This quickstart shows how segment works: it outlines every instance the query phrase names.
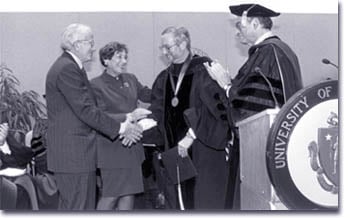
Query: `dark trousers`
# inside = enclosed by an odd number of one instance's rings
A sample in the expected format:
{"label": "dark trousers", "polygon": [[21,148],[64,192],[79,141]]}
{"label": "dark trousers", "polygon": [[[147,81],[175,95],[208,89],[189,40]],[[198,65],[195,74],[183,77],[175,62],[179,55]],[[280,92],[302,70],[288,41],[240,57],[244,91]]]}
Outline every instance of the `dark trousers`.
{"label": "dark trousers", "polygon": [[96,206],[96,173],[94,170],[93,172],[79,173],[54,173],[54,177],[56,181],[59,193],[59,197],[58,210],[94,210]]}

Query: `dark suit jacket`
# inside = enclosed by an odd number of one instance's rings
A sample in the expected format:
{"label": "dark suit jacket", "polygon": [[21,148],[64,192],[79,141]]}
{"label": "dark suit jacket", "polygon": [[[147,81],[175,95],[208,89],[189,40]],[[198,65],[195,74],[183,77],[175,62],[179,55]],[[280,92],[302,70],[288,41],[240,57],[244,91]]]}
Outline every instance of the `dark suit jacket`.
{"label": "dark suit jacket", "polygon": [[48,148],[47,153],[48,169],[54,172],[66,172],[71,173],[92,171],[96,169],[96,142],[95,144],[96,131],[100,132],[111,139],[115,139],[118,135],[120,123],[126,116],[121,117],[120,120],[113,118],[100,110],[96,105],[96,101],[85,71],[79,68],[78,64],[74,60],[70,54],[64,52],[55,62],[50,69],[47,75],[46,82],[46,95],[48,115],[48,127],[47,138]]}
{"label": "dark suit jacket", "polygon": [[[141,84],[133,74],[123,73],[118,76],[118,80],[105,72],[90,81],[96,96],[98,105],[104,112],[115,114],[125,114],[133,111],[137,106],[138,99],[144,102],[150,102],[151,90]],[[137,143],[130,148],[123,146],[120,140],[112,141],[105,136],[99,134],[97,138],[98,144],[98,167],[103,168],[127,168],[140,167],[144,159],[144,152],[142,143]]]}

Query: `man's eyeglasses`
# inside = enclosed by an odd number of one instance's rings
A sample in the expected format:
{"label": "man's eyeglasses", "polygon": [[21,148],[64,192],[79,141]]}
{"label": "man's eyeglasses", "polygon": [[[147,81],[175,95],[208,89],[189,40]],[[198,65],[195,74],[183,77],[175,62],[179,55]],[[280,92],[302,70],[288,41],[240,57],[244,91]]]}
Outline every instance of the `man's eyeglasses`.
{"label": "man's eyeglasses", "polygon": [[91,45],[92,48],[94,45],[94,40],[92,39],[88,40],[78,40],[75,42],[88,43]]}
{"label": "man's eyeglasses", "polygon": [[178,46],[176,43],[175,44],[168,46],[170,45],[163,45],[159,46],[159,49],[162,51],[164,48],[166,51],[170,51],[173,47]]}

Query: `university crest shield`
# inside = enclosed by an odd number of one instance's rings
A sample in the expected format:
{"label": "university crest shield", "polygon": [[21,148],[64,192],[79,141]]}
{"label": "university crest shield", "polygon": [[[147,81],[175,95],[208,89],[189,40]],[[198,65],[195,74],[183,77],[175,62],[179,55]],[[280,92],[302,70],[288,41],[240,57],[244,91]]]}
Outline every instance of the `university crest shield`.
{"label": "university crest shield", "polygon": [[314,141],[311,142],[308,147],[310,154],[310,164],[312,168],[317,174],[317,178],[319,183],[323,189],[329,192],[336,194],[338,193],[339,179],[339,156],[338,121],[338,117],[336,113],[333,112],[332,111],[326,122],[330,125],[328,128],[318,128],[318,144]]}

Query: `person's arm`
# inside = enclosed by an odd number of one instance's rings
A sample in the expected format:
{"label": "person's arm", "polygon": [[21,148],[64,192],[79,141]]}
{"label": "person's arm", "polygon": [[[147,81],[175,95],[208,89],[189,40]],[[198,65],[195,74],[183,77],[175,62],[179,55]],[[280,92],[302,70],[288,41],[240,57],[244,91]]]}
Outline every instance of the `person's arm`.
{"label": "person's arm", "polygon": [[9,128],[8,123],[4,123],[0,124],[0,146],[5,145],[3,144],[7,141],[6,140],[8,134]]}
{"label": "person's arm", "polygon": [[7,153],[11,153],[11,152],[8,147],[8,144],[6,143],[6,139],[8,132],[8,130],[9,128],[7,123],[3,123],[1,124],[0,125],[0,169],[4,168],[3,167],[3,165],[5,169],[7,167],[4,165],[4,161],[6,161],[6,157],[9,156],[3,151],[7,150]]}
{"label": "person's arm", "polygon": [[135,75],[132,76],[134,76],[134,80],[136,84],[137,89],[138,99],[146,103],[150,103],[151,101],[152,90],[148,87],[141,84]]}
{"label": "person's arm", "polygon": [[6,141],[11,151],[11,155],[5,155],[4,158],[6,161],[6,166],[8,167],[21,168],[25,168],[27,164],[31,161],[34,155],[34,154],[33,150],[29,147],[27,147],[23,144],[19,143],[15,138],[13,134],[8,134]]}
{"label": "person's arm", "polygon": [[2,164],[1,169],[9,167],[16,168],[25,168],[28,163],[30,163],[31,160],[34,155],[34,153],[31,148],[27,147],[23,145],[18,142],[17,141],[12,134],[9,134],[6,139],[6,140],[2,146],[7,146],[8,148],[11,152],[9,153],[5,153],[1,151],[0,152],[0,158],[2,162]]}
{"label": "person's arm", "polygon": [[148,109],[153,112],[152,113],[149,117],[154,119],[157,123],[157,126],[145,131],[144,134],[142,141],[147,144],[155,144],[159,146],[163,146],[165,143],[164,138],[163,125],[164,103],[164,94],[165,96],[164,84],[166,80],[166,73],[165,75],[164,72],[158,76],[153,84],[152,88],[151,99],[151,104],[149,108]]}
{"label": "person's arm", "polygon": [[115,120],[109,116],[96,106],[93,97],[92,93],[89,92],[88,81],[80,71],[72,64],[66,66],[63,70],[58,76],[57,85],[58,88],[65,98],[70,107],[78,118],[92,128],[106,135],[112,139],[115,139],[119,135],[120,123]]}
{"label": "person's arm", "polygon": [[115,120],[120,123],[119,133],[119,137],[122,141],[122,144],[126,146],[130,146],[138,141],[139,141],[142,136],[142,130],[136,123],[137,120],[146,117],[150,112],[150,111],[143,109],[136,109],[133,111],[129,113],[109,113],[105,110],[107,110],[107,106],[105,100],[104,93],[101,89],[96,83],[92,82],[91,85],[95,95],[98,108],[103,111]]}
{"label": "person's arm", "polygon": [[196,138],[195,134],[192,128],[189,128],[184,138],[178,142],[178,152],[181,157],[185,157],[188,156],[188,150],[192,145],[194,141]]}
{"label": "person's arm", "polygon": [[217,82],[219,86],[225,90],[229,89],[231,85],[231,79],[230,74],[228,70],[223,68],[221,64],[217,62],[214,61],[210,63],[207,62],[203,64],[205,67],[209,75],[213,80]]}
{"label": "person's arm", "polygon": [[149,108],[150,111],[152,111],[152,113],[151,117],[155,119],[158,123],[158,124],[162,123],[162,119],[164,112],[164,106],[165,84],[167,77],[165,73],[163,71],[156,79],[152,87],[151,98],[151,104]]}
{"label": "person's arm", "polygon": [[[184,117],[188,127],[191,129],[188,133],[187,142],[191,136],[193,140],[197,140],[209,147],[216,149],[221,149],[226,145],[229,128],[227,109],[228,110],[229,101],[224,92],[218,84],[211,79],[203,68],[203,72],[194,77],[193,82],[194,89],[191,92],[192,106],[184,111]],[[193,134],[190,133],[192,129]]]}

